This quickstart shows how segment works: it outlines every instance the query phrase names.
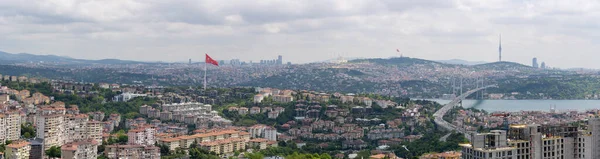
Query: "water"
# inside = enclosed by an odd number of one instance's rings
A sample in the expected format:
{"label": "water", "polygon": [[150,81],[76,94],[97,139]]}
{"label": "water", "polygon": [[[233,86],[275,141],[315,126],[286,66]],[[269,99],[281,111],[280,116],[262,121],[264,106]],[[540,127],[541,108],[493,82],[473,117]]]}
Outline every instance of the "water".
{"label": "water", "polygon": [[[593,109],[600,109],[600,100],[463,100],[463,108],[471,108],[482,109],[489,112],[502,111],[510,112],[525,111],[550,111],[550,106],[556,106],[556,112],[565,111],[572,111],[570,110],[583,111]],[[426,99],[428,100],[435,101],[443,105],[448,103],[452,100],[432,99]]]}

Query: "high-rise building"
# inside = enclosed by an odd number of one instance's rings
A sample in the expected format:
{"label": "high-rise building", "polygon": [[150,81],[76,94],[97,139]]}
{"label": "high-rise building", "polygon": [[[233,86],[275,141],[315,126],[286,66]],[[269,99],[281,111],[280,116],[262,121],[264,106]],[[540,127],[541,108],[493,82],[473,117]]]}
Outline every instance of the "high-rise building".
{"label": "high-rise building", "polygon": [[532,60],[532,67],[537,68],[538,68],[538,65],[537,58],[534,57]]}
{"label": "high-rise building", "polygon": [[282,55],[279,55],[277,60],[277,64],[282,65],[283,63],[282,59]]}
{"label": "high-rise building", "polygon": [[507,136],[506,131],[502,130],[494,130],[489,133],[485,133],[477,134],[472,136],[472,144],[460,144],[462,151],[463,159],[481,159],[504,158],[516,158],[515,155],[517,155],[517,149],[514,147],[508,146],[507,140]]}
{"label": "high-rise building", "polygon": [[86,114],[68,114],[64,116],[66,120],[65,123],[65,131],[67,135],[65,138],[65,142],[69,142],[78,141],[82,140],[87,139],[87,123],[90,117]]}
{"label": "high-rise building", "polygon": [[64,144],[66,135],[65,130],[65,115],[66,109],[62,106],[40,106],[37,111],[36,116],[36,133],[37,137],[43,139],[44,143],[44,149],[48,149],[53,146],[60,146]]}
{"label": "high-rise building", "polygon": [[545,62],[542,62],[540,66],[540,68],[545,69],[546,69],[546,65]]}
{"label": "high-rise building", "polygon": [[102,143],[102,136],[103,126],[104,126],[103,122],[97,121],[88,121],[86,125],[86,134],[88,139],[94,139],[96,142],[101,143]]}
{"label": "high-rise building", "polygon": [[5,142],[7,139],[7,130],[5,129],[6,127],[6,115],[1,113],[0,114],[0,143],[5,143]]}
{"label": "high-rise building", "polygon": [[600,157],[599,146],[600,141],[598,137],[600,132],[600,119],[589,119],[587,125],[587,130],[579,130],[580,127],[566,124],[558,125],[511,125],[508,132],[501,130],[495,130],[490,133],[477,134],[473,136],[471,144],[461,144],[463,158],[468,159],[508,158],[517,159],[594,159]]}
{"label": "high-rise building", "polygon": [[1,127],[6,129],[6,140],[16,140],[20,139],[21,135],[21,116],[20,111],[16,110],[12,110],[7,112],[4,114],[6,116],[5,120],[6,124],[5,127]]}
{"label": "high-rise building", "polygon": [[188,64],[192,64],[192,59],[190,57]]}
{"label": "high-rise building", "polygon": [[29,155],[30,155],[30,159],[40,159],[44,157],[43,139],[37,138],[33,138],[35,139],[30,139],[28,142],[30,143],[30,147],[31,147]]}

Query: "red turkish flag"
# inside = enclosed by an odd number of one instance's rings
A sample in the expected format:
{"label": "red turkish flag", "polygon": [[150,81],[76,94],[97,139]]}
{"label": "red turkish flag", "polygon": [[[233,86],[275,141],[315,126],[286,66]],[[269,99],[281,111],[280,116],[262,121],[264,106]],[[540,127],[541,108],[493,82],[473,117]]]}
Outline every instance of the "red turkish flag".
{"label": "red turkish flag", "polygon": [[206,56],[205,62],[209,64],[216,65],[214,66],[219,66],[218,62],[210,57],[207,53]]}

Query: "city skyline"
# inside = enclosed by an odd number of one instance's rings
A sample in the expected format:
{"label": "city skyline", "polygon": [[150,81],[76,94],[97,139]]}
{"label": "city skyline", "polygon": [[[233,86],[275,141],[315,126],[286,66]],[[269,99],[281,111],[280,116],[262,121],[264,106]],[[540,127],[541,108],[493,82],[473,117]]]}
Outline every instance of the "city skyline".
{"label": "city skyline", "polygon": [[[434,60],[461,59],[471,61],[497,61],[498,34],[504,35],[502,60],[528,64],[531,57],[538,57],[558,68],[600,68],[593,58],[597,49],[597,25],[592,21],[599,15],[593,11],[600,7],[596,1],[578,1],[574,2],[556,1],[472,1],[468,0],[450,1],[429,0],[416,2],[408,1],[336,1],[266,2],[244,1],[233,3],[224,3],[220,1],[192,1],[185,0],[173,2],[151,1],[105,1],[101,3],[92,1],[47,1],[26,3],[11,0],[0,2],[0,37],[0,50],[17,53],[50,54],[85,59],[118,59],[144,61],[186,61],[190,58],[201,59],[203,53],[210,53],[218,59],[243,59],[255,61],[279,55],[285,56],[293,63],[315,62],[314,58],[325,59],[336,59],[340,53],[347,57],[388,58],[397,56],[396,48],[401,49],[403,56]],[[583,59],[578,57],[593,57]]]}

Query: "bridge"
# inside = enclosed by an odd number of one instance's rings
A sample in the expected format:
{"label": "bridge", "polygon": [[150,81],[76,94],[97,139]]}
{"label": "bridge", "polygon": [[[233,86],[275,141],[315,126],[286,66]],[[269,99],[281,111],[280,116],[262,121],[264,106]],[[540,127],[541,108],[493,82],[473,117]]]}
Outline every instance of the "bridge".
{"label": "bridge", "polygon": [[[474,93],[481,90],[493,87],[499,87],[496,85],[486,85],[488,86],[481,87],[474,89],[468,91],[455,98],[449,103],[445,105],[440,109],[436,112],[434,114],[434,120],[437,125],[442,127],[447,130],[451,131],[455,131],[464,134],[467,139],[471,140],[471,134],[477,133],[473,131],[469,131],[462,128],[459,128],[444,120],[443,117],[449,110],[455,107],[465,99],[465,98]],[[440,140],[445,141],[445,139],[450,135],[448,134],[440,139]]]}

